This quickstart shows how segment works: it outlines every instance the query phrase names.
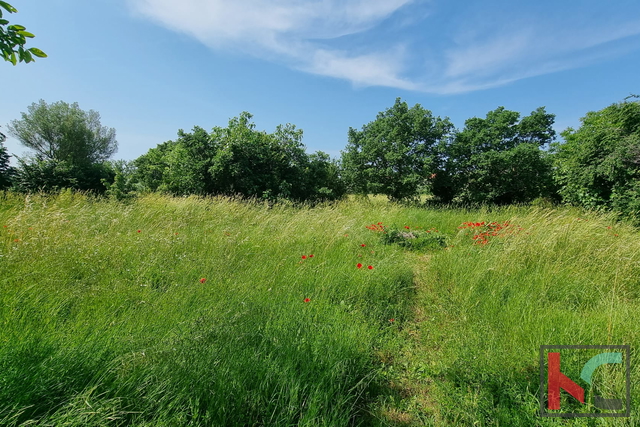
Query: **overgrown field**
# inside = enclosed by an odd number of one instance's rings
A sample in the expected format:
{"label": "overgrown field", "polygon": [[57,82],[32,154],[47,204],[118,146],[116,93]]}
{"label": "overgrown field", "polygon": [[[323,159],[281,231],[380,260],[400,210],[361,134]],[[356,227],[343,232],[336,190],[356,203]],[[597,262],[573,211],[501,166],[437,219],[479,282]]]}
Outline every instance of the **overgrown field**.
{"label": "overgrown field", "polygon": [[[273,207],[225,199],[171,198],[151,195],[123,204],[64,192],[59,197],[0,195],[0,425],[79,426],[348,425],[565,425],[567,420],[539,418],[539,349],[542,344],[631,344],[631,418],[581,418],[578,425],[634,425],[637,416],[639,371],[634,363],[640,330],[640,243],[638,230],[603,216],[589,215],[566,209],[440,210],[393,205],[378,201],[350,201],[310,208],[277,205]],[[578,382],[581,374],[563,361],[563,372]],[[602,389],[617,397],[617,385],[604,382]],[[590,407],[574,404],[571,409],[585,412]],[[563,392],[563,405],[572,398]]]}

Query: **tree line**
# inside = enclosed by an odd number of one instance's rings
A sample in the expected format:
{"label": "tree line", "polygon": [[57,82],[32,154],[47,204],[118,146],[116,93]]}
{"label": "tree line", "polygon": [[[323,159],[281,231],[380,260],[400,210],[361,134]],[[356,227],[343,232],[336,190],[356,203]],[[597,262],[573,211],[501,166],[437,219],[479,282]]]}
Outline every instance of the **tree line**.
{"label": "tree line", "polygon": [[398,97],[393,105],[360,129],[349,128],[347,135],[347,145],[337,160],[320,151],[308,155],[302,142],[303,131],[292,124],[278,125],[273,133],[256,130],[251,114],[244,112],[229,121],[227,127],[215,127],[209,132],[197,125],[189,133],[179,129],[177,139],[162,143],[131,162],[108,160],[118,148],[114,130],[101,125],[98,112],[81,110],[77,104],[39,102],[31,105],[21,118],[7,125],[8,132],[35,153],[30,157],[18,158],[18,168],[10,167],[8,154],[2,143],[4,135],[0,134],[0,188],[26,192],[49,191],[71,188],[126,199],[142,192],[156,191],[177,195],[225,195],[271,200],[314,201],[339,199],[348,194],[383,194],[393,201],[406,201],[429,193],[432,202],[467,204],[497,204],[528,203],[537,200],[619,211],[630,215],[640,210],[640,103],[633,96],[598,111],[587,113],[578,129],[569,128],[560,134],[565,141],[558,141],[553,127],[555,116],[541,107],[523,117],[517,112],[500,107],[487,113],[485,118],[469,118],[462,129],[456,129],[449,119],[438,117],[418,104],[411,107]]}

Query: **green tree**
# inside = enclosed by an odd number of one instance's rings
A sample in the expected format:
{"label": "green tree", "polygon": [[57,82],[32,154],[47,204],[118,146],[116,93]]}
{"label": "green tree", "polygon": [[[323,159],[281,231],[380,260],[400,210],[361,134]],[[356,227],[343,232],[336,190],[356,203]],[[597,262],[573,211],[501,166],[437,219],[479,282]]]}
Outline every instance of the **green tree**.
{"label": "green tree", "polygon": [[0,132],[0,190],[4,190],[12,185],[13,178],[15,174],[15,170],[10,164],[10,156],[7,151],[3,144],[6,139],[5,135]]}
{"label": "green tree", "polygon": [[569,128],[561,133],[565,143],[557,143],[552,146],[555,168],[555,178],[560,188],[559,192],[566,203],[592,208],[613,209],[631,215],[640,210],[640,101],[625,101],[611,105],[599,111],[589,112],[581,120],[581,126],[576,130]]}
{"label": "green tree", "polygon": [[397,97],[394,106],[378,114],[376,120],[364,126],[361,131],[350,128],[348,134],[348,145],[342,153],[342,167],[351,192],[363,194],[386,194],[390,200],[396,201],[417,196],[420,188],[427,182],[427,178],[434,173],[437,165],[437,147],[448,138],[453,127],[448,118],[433,117],[432,113],[417,104],[411,108]]}
{"label": "green tree", "polygon": [[[15,137],[25,146],[35,151],[34,157],[26,159],[18,159],[24,172],[20,181],[23,188],[33,189],[28,180],[32,178],[39,182],[37,189],[45,189],[64,185],[83,190],[103,191],[102,179],[111,180],[110,169],[103,164],[117,149],[117,142],[115,138],[115,129],[101,126],[99,114],[91,109],[87,112],[80,109],[77,103],[70,105],[62,101],[48,105],[45,101],[41,100],[28,107],[28,113],[22,113],[22,119],[12,121],[8,127],[9,133]],[[51,185],[47,185],[48,177],[51,177]]]}
{"label": "green tree", "polygon": [[340,198],[345,193],[336,162],[332,162],[325,153],[307,155],[302,140],[303,131],[291,124],[279,125],[272,134],[256,130],[250,113],[244,112],[238,117],[232,118],[227,127],[216,127],[209,133],[196,125],[192,133],[178,132],[179,138],[159,145],[134,161],[136,169],[134,177],[145,189],[169,192],[175,194],[216,194],[262,198],[273,200],[284,198],[296,201]]}
{"label": "green tree", "polygon": [[39,49],[34,47],[26,49],[25,46],[27,39],[35,37],[32,33],[26,31],[25,27],[21,25],[9,25],[9,21],[3,17],[3,10],[9,13],[16,13],[17,9],[8,3],[0,0],[0,55],[7,61],[15,65],[19,62],[23,61],[27,63],[35,61],[34,56],[42,58],[47,57],[45,53]]}
{"label": "green tree", "polygon": [[552,127],[555,116],[547,113],[542,106],[521,120],[519,113],[500,107],[486,114],[486,118],[470,118],[465,123],[465,128],[457,133],[448,143],[442,145],[439,167],[432,181],[432,190],[434,195],[443,202],[450,202],[456,200],[467,203],[492,203],[505,204],[517,202],[527,202],[541,196],[548,197],[553,194],[551,168],[551,163],[542,147],[555,139],[555,132]]}

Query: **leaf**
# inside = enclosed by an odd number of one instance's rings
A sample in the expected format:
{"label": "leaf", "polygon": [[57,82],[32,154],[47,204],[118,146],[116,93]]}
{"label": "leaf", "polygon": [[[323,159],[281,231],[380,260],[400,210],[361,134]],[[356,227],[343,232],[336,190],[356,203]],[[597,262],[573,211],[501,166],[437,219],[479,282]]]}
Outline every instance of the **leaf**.
{"label": "leaf", "polygon": [[20,52],[20,59],[26,63],[33,62],[34,60],[31,54],[28,50],[24,50]]}
{"label": "leaf", "polygon": [[17,63],[17,61],[16,57],[15,52],[12,52],[9,58],[9,61],[15,66]]}
{"label": "leaf", "polygon": [[14,25],[7,26],[8,30],[21,31],[26,30],[26,27],[22,26],[23,25],[14,24]]}
{"label": "leaf", "polygon": [[16,8],[5,2],[0,0],[0,7],[4,8],[6,10],[10,13],[14,13],[18,12]]}
{"label": "leaf", "polygon": [[25,37],[31,38],[35,37],[35,35],[29,32],[25,31],[18,31],[18,35],[19,34]]}
{"label": "leaf", "polygon": [[[5,25],[9,23],[9,21],[5,19],[0,19],[0,25]],[[0,12],[0,18],[2,17],[1,10]]]}
{"label": "leaf", "polygon": [[34,47],[28,49],[32,54],[40,58],[46,58],[47,56],[48,55],[39,49]]}

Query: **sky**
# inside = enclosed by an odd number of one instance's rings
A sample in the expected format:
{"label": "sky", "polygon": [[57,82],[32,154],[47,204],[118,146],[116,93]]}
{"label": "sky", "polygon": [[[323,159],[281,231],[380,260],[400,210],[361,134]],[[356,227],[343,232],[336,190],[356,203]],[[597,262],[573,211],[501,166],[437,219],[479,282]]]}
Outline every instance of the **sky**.
{"label": "sky", "polygon": [[[102,125],[115,128],[119,148],[113,159],[133,160],[164,141],[174,140],[179,129],[226,127],[229,120],[244,111],[251,113],[257,129],[272,133],[278,124],[292,123],[304,131],[303,141],[309,153],[321,150],[336,158],[346,146],[349,127],[358,129],[392,106],[398,96],[411,106],[418,104],[440,117],[449,117],[459,130],[470,117],[481,117],[501,106],[525,116],[541,106],[556,116],[555,131],[580,127],[580,117],[640,92],[640,0],[527,1],[366,0],[8,0],[19,12],[3,16],[13,24],[20,24],[36,35],[26,46],[40,48],[49,56],[28,64],[0,63],[0,131],[7,134],[7,125],[27,111],[28,106],[39,101],[78,103],[81,109],[99,111]],[[4,144],[13,155],[24,156],[29,151],[10,135]]]}

